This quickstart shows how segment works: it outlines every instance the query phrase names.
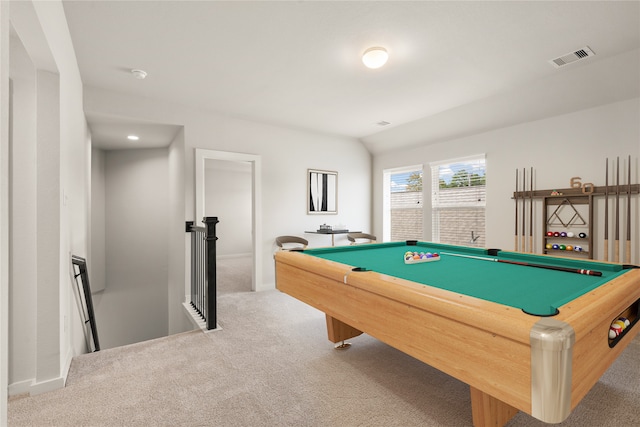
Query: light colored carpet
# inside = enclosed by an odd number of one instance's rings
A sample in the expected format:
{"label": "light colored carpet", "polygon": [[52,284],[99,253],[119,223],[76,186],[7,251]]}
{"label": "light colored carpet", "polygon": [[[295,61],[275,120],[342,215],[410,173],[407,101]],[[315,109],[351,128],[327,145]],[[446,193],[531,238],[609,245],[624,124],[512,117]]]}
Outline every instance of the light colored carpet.
{"label": "light colored carpet", "polygon": [[[236,292],[229,282],[220,291],[218,309],[222,330],[208,333],[190,332],[73,358],[66,388],[37,396],[12,399],[9,404],[9,426],[442,426],[451,427],[472,425],[468,386],[366,335],[353,339],[350,350],[339,351],[326,339],[324,314],[278,291],[252,293],[247,291],[247,274],[238,274],[239,265],[220,268],[240,278]],[[628,427],[640,425],[640,339],[635,339],[562,426],[589,427]],[[507,426],[541,426],[546,425],[521,412]]]}

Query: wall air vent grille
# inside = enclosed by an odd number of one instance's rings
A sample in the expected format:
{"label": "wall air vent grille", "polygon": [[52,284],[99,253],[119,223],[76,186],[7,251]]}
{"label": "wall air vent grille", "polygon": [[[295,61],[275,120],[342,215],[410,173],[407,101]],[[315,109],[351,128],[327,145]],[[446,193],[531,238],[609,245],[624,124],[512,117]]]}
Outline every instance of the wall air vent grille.
{"label": "wall air vent grille", "polygon": [[585,47],[578,50],[564,55],[549,61],[555,68],[559,68],[574,62],[596,55],[589,47]]}

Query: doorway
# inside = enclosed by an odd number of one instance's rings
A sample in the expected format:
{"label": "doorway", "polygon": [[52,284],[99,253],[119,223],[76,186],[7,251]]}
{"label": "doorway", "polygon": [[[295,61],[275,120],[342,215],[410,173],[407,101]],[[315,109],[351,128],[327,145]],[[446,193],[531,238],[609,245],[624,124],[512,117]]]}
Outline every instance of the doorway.
{"label": "doorway", "polygon": [[[261,184],[259,179],[261,172],[261,158],[257,155],[227,152],[203,149],[196,149],[195,158],[196,223],[205,216],[218,216],[218,214],[209,212],[208,208],[216,209],[216,201],[208,204],[208,199],[222,197],[232,204],[250,209],[250,220],[246,223],[250,225],[250,236],[246,237],[248,244],[244,247],[248,248],[252,262],[250,287],[252,291],[261,290],[262,264],[262,254],[259,248],[262,241],[261,220]],[[250,203],[247,207],[245,202],[233,201],[232,187],[214,189],[211,182],[207,186],[207,168],[214,171],[213,176],[218,175],[218,180],[225,175],[228,177],[232,175],[241,176],[246,172],[250,181]],[[245,212],[233,219],[233,207],[222,210],[228,218],[227,223],[231,229],[241,230],[244,219],[239,217],[246,217]],[[230,241],[236,238],[230,233],[224,248],[231,260],[234,251],[241,251],[243,236],[239,243]],[[225,235],[224,218],[219,217],[220,223],[217,228]],[[240,184],[242,188],[248,188],[248,184]],[[234,255],[243,255],[239,252]],[[224,186],[224,181],[219,185]],[[245,234],[240,231],[240,235]]]}
{"label": "doorway", "polygon": [[252,195],[251,164],[246,162],[212,159],[206,159],[205,164],[205,217],[217,217],[220,223],[216,228],[217,291],[219,294],[251,291],[251,274],[253,262],[252,251]]}

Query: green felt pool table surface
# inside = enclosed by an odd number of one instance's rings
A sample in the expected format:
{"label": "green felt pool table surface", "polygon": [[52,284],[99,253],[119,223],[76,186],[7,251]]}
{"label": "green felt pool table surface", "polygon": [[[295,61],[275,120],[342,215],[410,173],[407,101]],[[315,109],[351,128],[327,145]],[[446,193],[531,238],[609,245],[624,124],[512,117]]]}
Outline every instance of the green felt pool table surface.
{"label": "green felt pool table surface", "polygon": [[[544,316],[554,315],[560,307],[628,271],[621,265],[578,259],[571,259],[505,251],[499,251],[497,255],[488,255],[486,249],[456,246],[427,242],[418,242],[414,245],[409,245],[405,242],[393,242],[324,248],[307,249],[303,253],[324,259],[447,290],[521,309],[528,313]],[[601,277],[556,270],[493,262],[493,259],[548,265],[569,268],[601,271]],[[439,253],[440,261],[409,264],[405,264],[404,256],[407,251]],[[451,254],[487,258],[483,260],[457,256]]]}

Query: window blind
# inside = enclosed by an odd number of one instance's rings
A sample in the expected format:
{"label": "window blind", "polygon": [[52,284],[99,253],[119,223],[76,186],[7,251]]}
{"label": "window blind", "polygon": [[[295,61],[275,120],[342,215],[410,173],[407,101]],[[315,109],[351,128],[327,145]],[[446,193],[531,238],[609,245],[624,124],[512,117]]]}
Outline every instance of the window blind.
{"label": "window blind", "polygon": [[486,174],[485,155],[480,155],[471,157],[450,160],[430,164],[432,179],[432,239],[437,242],[469,246],[477,246],[484,247],[485,239]]}

